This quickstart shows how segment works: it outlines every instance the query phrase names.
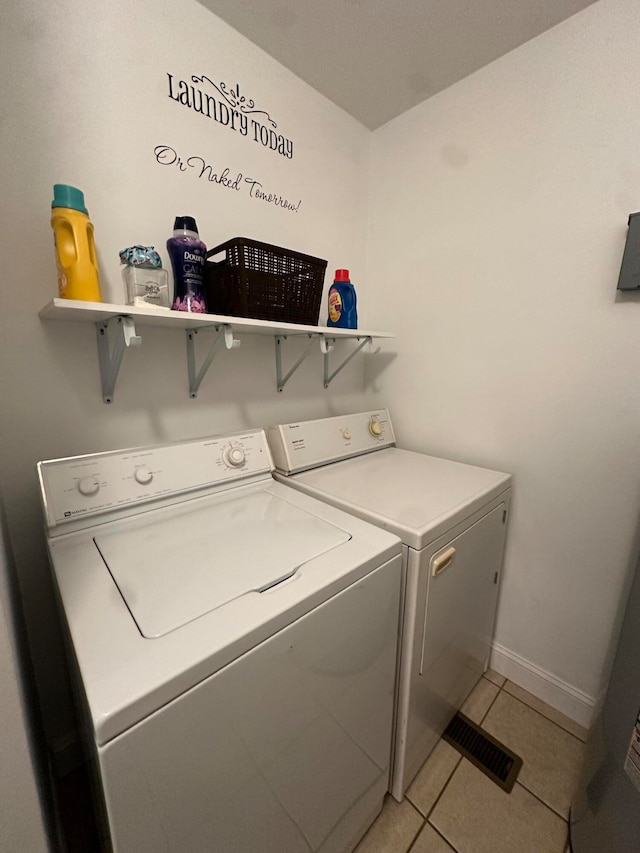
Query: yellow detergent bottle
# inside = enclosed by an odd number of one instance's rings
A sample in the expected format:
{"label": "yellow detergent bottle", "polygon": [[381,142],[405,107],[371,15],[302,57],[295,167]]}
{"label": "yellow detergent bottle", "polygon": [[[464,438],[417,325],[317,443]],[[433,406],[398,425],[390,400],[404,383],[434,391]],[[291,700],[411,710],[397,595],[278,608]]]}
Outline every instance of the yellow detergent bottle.
{"label": "yellow detergent bottle", "polygon": [[98,302],[102,301],[94,240],[93,226],[89,219],[82,192],[74,187],[55,183],[51,223],[54,233],[58,274],[59,295],[64,298]]}

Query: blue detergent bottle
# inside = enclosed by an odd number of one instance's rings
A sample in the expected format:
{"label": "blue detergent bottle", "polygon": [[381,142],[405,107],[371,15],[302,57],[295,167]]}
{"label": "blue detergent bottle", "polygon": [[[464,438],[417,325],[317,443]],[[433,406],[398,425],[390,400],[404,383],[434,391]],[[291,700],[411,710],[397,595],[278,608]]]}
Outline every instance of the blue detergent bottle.
{"label": "blue detergent bottle", "polygon": [[357,329],[357,301],[355,289],[349,278],[349,269],[337,269],[335,273],[334,281],[329,291],[328,300],[328,315],[327,326],[353,329]]}

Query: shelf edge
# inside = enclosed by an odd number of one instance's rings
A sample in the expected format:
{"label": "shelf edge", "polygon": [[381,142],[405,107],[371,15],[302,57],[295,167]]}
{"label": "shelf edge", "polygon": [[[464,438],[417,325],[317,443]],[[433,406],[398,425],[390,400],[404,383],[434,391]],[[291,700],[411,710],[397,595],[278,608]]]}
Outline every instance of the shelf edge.
{"label": "shelf edge", "polygon": [[168,309],[78,301],[55,297],[40,310],[39,317],[43,320],[63,320],[77,322],[99,322],[115,316],[130,316],[145,325],[167,327],[175,324],[175,328],[184,329],[202,329],[218,325],[230,325],[243,334],[259,334],[283,336],[323,335],[327,337],[349,339],[369,337],[383,339],[395,338],[395,334],[388,332],[381,332],[359,329],[346,329],[322,326],[313,326],[298,324],[276,323],[269,321],[212,314],[185,316],[184,312],[172,312]]}

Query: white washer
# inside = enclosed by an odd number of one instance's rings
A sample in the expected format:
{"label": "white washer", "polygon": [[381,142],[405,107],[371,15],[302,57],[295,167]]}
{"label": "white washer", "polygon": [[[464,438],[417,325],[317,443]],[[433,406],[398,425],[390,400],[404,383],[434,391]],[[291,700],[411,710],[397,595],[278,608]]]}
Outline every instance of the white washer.
{"label": "white washer", "polygon": [[511,490],[510,475],[396,448],[393,429],[387,410],[377,411],[272,427],[267,431],[279,479],[398,535],[402,538],[405,584],[400,669],[394,744],[392,794],[399,801],[449,722],[488,665]]}
{"label": "white washer", "polygon": [[43,462],[38,465],[47,527],[49,552],[77,667],[89,739],[97,766],[110,842],[117,853],[212,853],[334,853],[351,851],[380,810],[389,779],[401,581],[401,542],[395,537],[273,480],[271,459],[263,430],[216,438]]}

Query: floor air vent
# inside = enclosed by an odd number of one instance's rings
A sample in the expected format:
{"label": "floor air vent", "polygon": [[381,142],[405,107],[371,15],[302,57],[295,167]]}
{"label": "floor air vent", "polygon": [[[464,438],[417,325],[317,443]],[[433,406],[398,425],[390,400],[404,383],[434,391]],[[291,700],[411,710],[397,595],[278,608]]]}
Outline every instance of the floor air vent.
{"label": "floor air vent", "polygon": [[443,735],[443,739],[455,748],[501,788],[508,793],[512,790],[523,762],[521,758],[509,750],[502,744],[462,714],[458,713],[451,721]]}

